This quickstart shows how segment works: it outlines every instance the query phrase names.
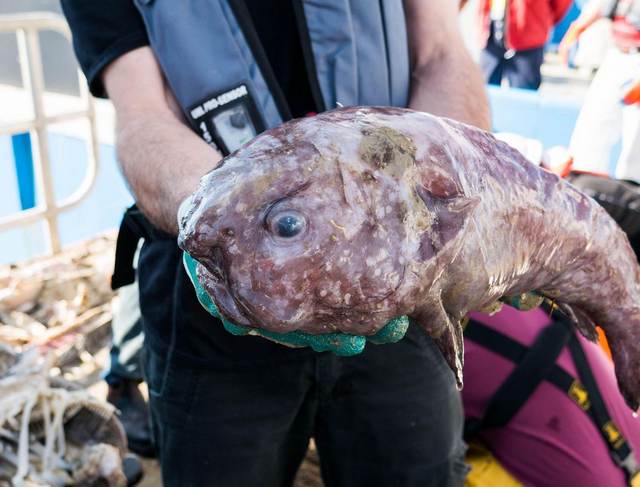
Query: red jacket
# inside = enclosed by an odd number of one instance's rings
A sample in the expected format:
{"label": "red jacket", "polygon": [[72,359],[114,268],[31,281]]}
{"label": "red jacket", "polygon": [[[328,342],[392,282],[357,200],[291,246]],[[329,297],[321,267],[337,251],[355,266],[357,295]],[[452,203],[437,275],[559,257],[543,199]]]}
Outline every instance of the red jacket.
{"label": "red jacket", "polygon": [[[505,33],[505,45],[506,49],[522,50],[540,47],[546,43],[551,28],[562,19],[573,0],[507,0],[506,26]],[[480,10],[481,27],[480,31],[481,37],[480,41],[481,49],[486,46],[490,31],[490,0],[480,0],[479,4]]]}

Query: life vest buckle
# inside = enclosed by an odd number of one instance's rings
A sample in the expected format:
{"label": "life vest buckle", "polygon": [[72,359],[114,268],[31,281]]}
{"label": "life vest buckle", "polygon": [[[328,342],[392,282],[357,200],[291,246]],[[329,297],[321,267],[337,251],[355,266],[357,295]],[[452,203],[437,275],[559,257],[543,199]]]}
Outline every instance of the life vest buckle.
{"label": "life vest buckle", "polygon": [[634,452],[630,451],[625,458],[620,458],[616,452],[612,452],[611,456],[616,464],[626,472],[630,487],[640,487],[640,465],[636,459]]}
{"label": "life vest buckle", "polygon": [[590,409],[591,405],[588,392],[582,383],[578,380],[574,380],[569,389],[568,394],[580,408],[587,412]]}

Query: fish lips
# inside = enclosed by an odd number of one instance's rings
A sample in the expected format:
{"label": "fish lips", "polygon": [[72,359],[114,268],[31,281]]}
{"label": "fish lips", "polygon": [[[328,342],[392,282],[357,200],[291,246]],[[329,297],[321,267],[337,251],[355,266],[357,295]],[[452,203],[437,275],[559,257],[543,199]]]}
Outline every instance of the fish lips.
{"label": "fish lips", "polygon": [[406,268],[402,269],[401,278],[395,287],[380,295],[370,295],[351,304],[330,302],[314,293],[302,302],[293,303],[286,299],[282,301],[275,297],[272,301],[245,295],[229,278],[229,272],[212,272],[204,267],[201,281],[224,317],[235,324],[263,329],[277,333],[285,333],[293,331],[302,331],[313,334],[340,332],[356,335],[372,335],[379,331],[390,320],[401,314],[398,308],[398,294],[402,294],[407,283]]}
{"label": "fish lips", "polygon": [[240,310],[236,301],[221,276],[217,275],[209,270],[206,266],[199,264],[197,272],[199,281],[213,300],[220,314],[225,318],[237,325],[244,326],[252,326],[251,322]]}
{"label": "fish lips", "polygon": [[[310,303],[305,303],[297,308],[292,307],[287,310],[282,309],[283,304],[274,303],[266,309],[259,310],[241,296],[233,288],[226,280],[214,275],[204,268],[200,274],[200,280],[215,303],[221,315],[229,321],[237,325],[261,329],[276,333],[286,333],[294,331],[302,331],[313,334],[320,334],[336,332],[342,332],[355,335],[373,335],[395,316],[391,309],[372,309],[369,305],[359,309],[353,306],[341,309],[335,308],[326,309],[321,305],[323,312],[314,311],[308,313],[302,312],[305,308],[308,312]],[[366,322],[371,325],[364,329],[362,323]],[[326,318],[331,315],[330,321]]]}

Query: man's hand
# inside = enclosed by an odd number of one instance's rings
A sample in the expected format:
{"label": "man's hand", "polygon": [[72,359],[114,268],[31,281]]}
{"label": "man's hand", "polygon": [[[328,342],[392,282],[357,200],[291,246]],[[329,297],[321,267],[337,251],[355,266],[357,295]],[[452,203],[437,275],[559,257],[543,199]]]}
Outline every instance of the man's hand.
{"label": "man's hand", "polygon": [[199,138],[184,122],[178,105],[168,88],[152,50],[147,46],[126,53],[108,66],[103,75],[103,81],[109,96],[115,106],[117,118],[117,153],[124,175],[132,190],[139,206],[154,225],[173,235],[177,234],[177,211],[181,202],[195,190],[201,177],[216,166],[222,156]]}
{"label": "man's hand", "polygon": [[409,107],[437,115],[451,118],[477,126],[486,130],[490,129],[489,109],[482,74],[468,52],[460,34],[458,24],[458,3],[450,0],[404,0],[412,70],[412,83]]}

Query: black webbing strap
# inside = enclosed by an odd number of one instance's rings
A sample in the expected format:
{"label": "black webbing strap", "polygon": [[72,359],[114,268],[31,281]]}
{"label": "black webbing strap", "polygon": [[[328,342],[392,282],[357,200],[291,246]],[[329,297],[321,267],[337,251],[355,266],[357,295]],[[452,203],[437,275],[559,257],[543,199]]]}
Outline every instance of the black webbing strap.
{"label": "black webbing strap", "polygon": [[639,472],[639,467],[634,454],[618,427],[610,417],[583,349],[574,333],[568,345],[580,379],[588,393],[590,405],[588,412],[596,424],[603,438],[609,447],[610,453],[615,463],[624,470],[630,482]]}
{"label": "black webbing strap", "polygon": [[[630,483],[640,480],[640,474],[633,452],[615,423],[611,420],[581,346],[570,325],[566,322],[564,328],[571,331],[568,343],[580,379],[576,379],[555,363],[557,354],[553,361],[553,365],[544,379],[566,393],[574,402],[592,418],[608,446],[612,457],[617,466],[623,469]],[[520,343],[476,321],[471,320],[465,330],[465,338],[517,364],[516,371],[522,367],[529,349]],[[482,419],[468,419],[465,425],[465,439],[469,440],[482,428],[489,425]],[[490,404],[495,401],[497,393],[492,399]],[[595,414],[596,407],[598,411],[598,420]],[[511,404],[511,409],[518,405]],[[523,401],[518,408],[524,405]]]}
{"label": "black webbing strap", "polygon": [[[470,321],[464,334],[465,338],[484,347],[513,362],[519,364],[526,353],[528,349],[526,346],[476,321]],[[554,364],[545,380],[551,383],[566,393],[584,410],[588,410],[588,397],[583,386],[562,368]]]}
{"label": "black webbing strap", "polygon": [[[491,399],[481,419],[465,427],[465,435],[473,436],[479,429],[486,428],[500,427],[508,424],[538,387],[547,377],[555,365],[556,360],[570,337],[570,331],[562,322],[554,322],[542,330],[531,347],[527,348],[514,350],[514,354],[520,355],[519,364],[501,385]],[[472,339],[468,334],[475,327],[474,323],[465,330],[465,337]]]}
{"label": "black webbing strap", "polygon": [[142,213],[135,204],[126,210],[119,229],[116,245],[114,271],[111,280],[111,288],[114,290],[126,285],[131,284],[135,281],[135,270],[133,264],[134,258],[140,239],[144,239],[148,241],[164,238],[171,238],[170,236],[154,228],[153,226]]}

